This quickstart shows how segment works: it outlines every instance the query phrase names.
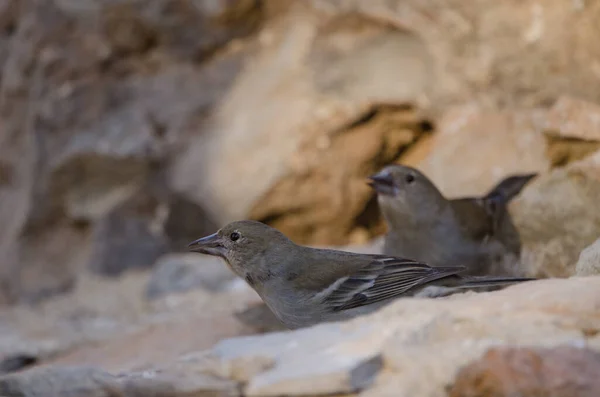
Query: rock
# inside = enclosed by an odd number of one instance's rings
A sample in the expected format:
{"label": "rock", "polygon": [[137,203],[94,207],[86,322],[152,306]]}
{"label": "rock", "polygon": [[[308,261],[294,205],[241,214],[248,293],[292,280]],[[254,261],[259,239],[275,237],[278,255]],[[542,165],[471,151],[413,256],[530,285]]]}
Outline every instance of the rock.
{"label": "rock", "polygon": [[544,127],[546,133],[566,138],[576,139],[586,141],[600,141],[600,105],[575,98],[564,96],[560,96],[548,113]]}
{"label": "rock", "polygon": [[116,378],[110,374],[93,367],[76,367],[54,368],[47,368],[30,370],[25,372],[0,378],[0,394],[5,396],[50,397],[114,397],[122,395],[120,386]]}
{"label": "rock", "polygon": [[240,388],[236,382],[209,376],[198,372],[194,367],[189,365],[183,366],[175,366],[153,370],[148,370],[138,373],[129,373],[122,375],[119,379],[122,389],[127,397],[184,397],[188,396],[209,397],[241,397]]}
{"label": "rock", "polygon": [[70,366],[93,365],[115,374],[125,371],[133,371],[176,359],[181,354],[208,348],[223,337],[252,334],[256,331],[237,320],[234,314],[256,303],[260,299],[250,287],[230,289],[221,293],[213,293],[199,289],[148,301],[145,296],[150,274],[138,271],[125,274],[118,278],[85,275],[80,277],[73,291],[64,295],[53,297],[35,306],[17,306],[0,310],[0,358],[6,362],[20,358],[22,368],[24,359],[34,358],[37,366],[56,364]]}
{"label": "rock", "polygon": [[526,345],[536,349],[558,346],[586,347],[600,352],[598,309],[600,277],[581,278],[544,280],[515,285],[500,291],[485,293],[467,293],[443,299],[401,299],[373,314],[342,323],[330,323],[288,332],[236,338],[220,342],[208,352],[198,353],[181,358],[180,364],[204,362],[203,373],[237,381],[244,385],[243,394],[248,396],[319,395],[350,393],[362,390],[361,396],[446,396],[445,390],[464,366],[478,359],[493,347]]}
{"label": "rock", "polygon": [[600,371],[600,353],[591,350],[565,346],[563,347],[530,349],[532,348],[492,348],[479,360],[468,365],[460,371],[449,393],[450,397],[505,397],[518,395],[524,397],[533,396],[580,397],[592,397],[600,394],[600,381],[597,376]]}
{"label": "rock", "polygon": [[600,193],[600,152],[585,159],[554,170],[533,180],[509,206],[515,224],[520,233],[523,244],[521,259],[529,274],[539,277],[573,276],[578,256],[583,249],[594,242],[600,235],[600,212],[596,203]]}
{"label": "rock", "polygon": [[543,131],[548,137],[548,156],[554,166],[566,165],[571,162],[582,159],[600,149],[600,108],[597,104],[569,97],[560,97],[548,113]]}
{"label": "rock", "polygon": [[182,292],[197,288],[202,288],[214,292],[223,290],[227,283],[235,278],[234,274],[224,262],[219,258],[203,255],[190,253],[186,254],[171,254],[160,257],[153,266],[154,268],[152,275],[146,290],[146,296],[150,299],[154,299],[168,294]]}
{"label": "rock", "polygon": [[596,275],[600,274],[600,239],[597,239],[596,241],[581,251],[580,255],[575,267],[577,276],[585,276]]}
{"label": "rock", "polygon": [[[213,348],[211,354],[218,363],[214,367],[215,375],[228,378],[235,379],[240,382],[249,382],[244,393],[249,396],[310,395],[322,395],[355,392],[369,386],[381,369],[382,363],[378,354],[373,354],[371,346],[378,343],[369,339],[374,336],[366,326],[344,332],[344,341],[340,343],[340,335],[343,330],[340,324],[334,326],[320,326],[308,329],[302,333],[278,333],[257,337],[248,337],[223,341]],[[366,344],[364,349],[344,349],[344,343],[349,347],[353,344]]]}
{"label": "rock", "polygon": [[168,248],[168,240],[162,226],[168,208],[153,197],[141,195],[114,209],[94,224],[92,248],[92,252],[89,265],[91,270],[96,273],[111,276],[117,276],[129,269],[150,267],[159,256],[167,252]]}
{"label": "rock", "polygon": [[38,362],[38,357],[28,354],[17,354],[15,355],[9,356],[2,359],[0,363],[0,374],[4,374],[18,371],[24,368],[26,368],[35,364]]}
{"label": "rock", "polygon": [[[503,178],[511,174],[520,173],[543,172],[549,169],[550,165],[545,153],[545,139],[539,129],[544,116],[543,111],[491,111],[474,104],[470,104],[450,110],[444,115],[439,124],[439,130],[433,137],[427,152],[417,164],[413,164],[427,175],[447,197],[464,197],[484,194]],[[414,163],[416,159],[408,159]]]}
{"label": "rock", "polygon": [[[356,229],[365,230],[367,237],[381,233],[383,224],[378,217],[373,193],[364,181],[366,177],[397,157],[399,152],[417,140],[429,122],[411,107],[428,88],[428,55],[419,39],[396,27],[383,25],[359,15],[328,15],[298,3],[290,11],[266,26],[260,34],[260,48],[214,115],[211,132],[203,139],[198,138],[175,163],[172,170],[173,189],[198,202],[206,203],[219,225],[241,217],[263,220],[280,229],[297,242],[312,244],[346,244]],[[386,61],[373,63],[365,60],[381,58]],[[412,76],[406,79],[397,79],[397,75]]]}
{"label": "rock", "polygon": [[189,366],[184,368],[175,366],[159,370],[148,370],[141,373],[134,372],[122,374],[118,377],[93,367],[85,366],[76,367],[50,366],[0,378],[0,392],[3,396],[52,397],[160,397],[195,396],[205,396],[236,397],[241,396],[237,383],[196,373]]}
{"label": "rock", "polygon": [[[230,39],[242,37],[252,32],[261,19],[260,5],[253,1],[217,2],[198,8],[194,2],[173,0],[155,0],[148,4],[127,0],[120,3],[55,1],[41,2],[13,2],[0,10],[1,96],[0,161],[0,257],[0,302],[34,302],[73,288],[76,276],[89,262],[90,251],[94,251],[93,268],[115,274],[126,268],[150,265],[165,246],[176,245],[191,229],[174,230],[173,222],[180,222],[179,206],[168,214],[166,239],[149,231],[153,213],[136,220],[127,215],[120,224],[116,213],[150,183],[165,173],[170,156],[176,155],[191,134],[201,134],[206,115],[227,89],[241,66],[247,50],[243,45],[224,49],[214,56]],[[127,249],[118,251],[121,261],[132,258],[131,265],[115,264],[114,258],[101,256],[108,253],[106,233],[128,237],[135,234],[147,242],[135,245],[130,238]],[[201,216],[201,203],[192,203],[186,207],[195,211],[189,217],[198,217],[196,231],[211,220]],[[167,190],[159,201],[175,204],[189,202]],[[149,243],[158,247],[153,253]],[[202,65],[197,60],[208,58]]]}

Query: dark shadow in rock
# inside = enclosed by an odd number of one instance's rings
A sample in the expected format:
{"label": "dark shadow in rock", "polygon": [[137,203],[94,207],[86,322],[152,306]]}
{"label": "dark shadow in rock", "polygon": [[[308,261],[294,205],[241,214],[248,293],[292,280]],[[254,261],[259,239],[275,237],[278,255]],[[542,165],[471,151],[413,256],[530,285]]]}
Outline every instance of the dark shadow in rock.
{"label": "dark shadow in rock", "polygon": [[29,354],[23,353],[25,354],[17,354],[6,357],[0,361],[0,374],[5,374],[22,370],[23,369],[29,367],[38,363],[38,357]]}

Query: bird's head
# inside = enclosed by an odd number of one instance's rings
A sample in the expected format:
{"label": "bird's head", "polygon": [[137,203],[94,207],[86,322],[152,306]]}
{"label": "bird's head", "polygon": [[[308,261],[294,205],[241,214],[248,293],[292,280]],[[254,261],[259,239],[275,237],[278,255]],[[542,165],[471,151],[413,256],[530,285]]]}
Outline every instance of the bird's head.
{"label": "bird's head", "polygon": [[230,223],[219,230],[215,233],[191,242],[188,246],[192,251],[224,258],[238,276],[245,277],[249,274],[257,274],[269,271],[267,257],[276,258],[282,255],[282,253],[293,244],[287,237],[276,229],[257,221],[244,220]]}
{"label": "bird's head", "polygon": [[369,185],[377,192],[379,204],[384,215],[388,221],[393,221],[390,219],[393,215],[405,217],[414,217],[429,214],[429,215],[437,213],[446,200],[432,182],[422,173],[416,169],[402,165],[389,165],[377,173],[369,177]]}

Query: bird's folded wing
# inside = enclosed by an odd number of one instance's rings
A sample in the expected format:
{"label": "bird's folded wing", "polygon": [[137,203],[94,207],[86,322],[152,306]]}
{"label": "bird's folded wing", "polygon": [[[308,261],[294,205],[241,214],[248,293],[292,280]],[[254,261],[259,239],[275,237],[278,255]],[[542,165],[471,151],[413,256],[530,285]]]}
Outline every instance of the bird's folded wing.
{"label": "bird's folded wing", "polygon": [[347,277],[339,280],[327,289],[327,293],[323,298],[323,304],[327,305],[334,311],[339,311],[367,305],[404,295],[416,287],[424,285],[432,281],[463,272],[465,267],[433,267],[417,262],[405,259],[390,257],[382,257],[376,259]]}
{"label": "bird's folded wing", "polygon": [[459,225],[460,225],[463,235],[468,237],[476,241],[482,240],[494,234],[495,220],[497,216],[495,208],[489,207],[483,199],[477,198],[461,198],[451,200],[450,202]]}

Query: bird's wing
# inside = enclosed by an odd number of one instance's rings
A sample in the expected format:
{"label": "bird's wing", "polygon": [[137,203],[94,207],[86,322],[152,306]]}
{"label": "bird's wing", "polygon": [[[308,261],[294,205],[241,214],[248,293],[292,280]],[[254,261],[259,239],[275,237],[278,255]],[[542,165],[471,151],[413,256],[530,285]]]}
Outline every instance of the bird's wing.
{"label": "bird's wing", "polygon": [[502,215],[505,210],[505,206],[499,207],[487,204],[496,204],[492,202],[489,203],[482,199],[478,198],[459,198],[450,200],[454,213],[464,235],[475,241],[481,241],[493,235],[497,228]]}
{"label": "bird's wing", "polygon": [[345,310],[357,307],[368,305],[404,295],[414,288],[445,277],[458,274],[466,269],[462,267],[431,267],[425,264],[406,259],[382,256],[373,256],[373,260],[366,265],[343,278],[338,279],[326,289],[327,293],[323,296],[323,302],[335,311]]}
{"label": "bird's wing", "polygon": [[501,201],[504,203],[508,203],[521,192],[524,187],[528,184],[530,180],[537,176],[537,173],[531,173],[529,174],[513,175],[505,178],[489,191],[487,195],[482,198],[485,200],[496,200]]}

